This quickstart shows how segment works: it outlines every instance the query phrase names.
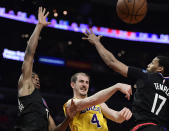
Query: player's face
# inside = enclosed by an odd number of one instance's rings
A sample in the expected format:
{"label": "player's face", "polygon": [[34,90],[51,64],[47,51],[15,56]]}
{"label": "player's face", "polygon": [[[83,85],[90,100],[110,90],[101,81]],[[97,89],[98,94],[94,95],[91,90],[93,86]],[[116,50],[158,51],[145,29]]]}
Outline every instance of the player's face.
{"label": "player's face", "polygon": [[40,82],[39,78],[37,74],[32,74],[32,77],[33,83],[35,86],[35,88],[40,89]]}
{"label": "player's face", "polygon": [[77,93],[82,96],[87,96],[89,85],[89,78],[87,76],[79,74],[77,77],[77,79],[74,85],[74,88]]}
{"label": "player's face", "polygon": [[159,60],[156,56],[152,61],[147,67],[147,71],[150,72],[157,72],[157,71],[159,67]]}

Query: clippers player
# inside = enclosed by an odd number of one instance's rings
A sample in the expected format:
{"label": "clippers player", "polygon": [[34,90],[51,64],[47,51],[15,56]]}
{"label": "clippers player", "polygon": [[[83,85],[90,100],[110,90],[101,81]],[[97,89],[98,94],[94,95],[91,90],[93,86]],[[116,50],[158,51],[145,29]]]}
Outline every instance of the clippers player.
{"label": "clippers player", "polygon": [[168,123],[169,109],[169,82],[168,78],[164,77],[165,76],[169,75],[169,58],[164,56],[158,56],[153,59],[151,63],[147,66],[147,70],[143,70],[138,68],[132,67],[130,67],[117,60],[111,52],[104,48],[100,41],[101,36],[97,36],[90,30],[91,31],[83,34],[87,37],[83,37],[82,39],[87,40],[96,47],[97,50],[99,54],[105,63],[111,68],[125,77],[127,77],[131,79],[135,82],[136,82],[136,91],[134,97],[132,113],[136,123],[135,125],[137,125],[131,130],[134,131],[163,131],[167,129],[165,128]]}
{"label": "clippers player", "polygon": [[69,117],[66,118],[64,122],[57,126],[55,124],[49,112],[47,105],[45,101],[42,97],[39,91],[40,87],[40,85],[39,78],[37,74],[32,72],[33,64],[33,60],[36,48],[37,48],[39,36],[41,31],[43,27],[49,25],[50,23],[46,21],[46,17],[48,16],[49,12],[45,13],[47,9],[42,9],[42,7],[39,7],[38,18],[38,24],[37,24],[35,29],[28,42],[25,53],[24,61],[22,65],[22,73],[19,80],[18,85],[18,118],[16,128],[17,131],[64,131],[68,125],[69,119]]}

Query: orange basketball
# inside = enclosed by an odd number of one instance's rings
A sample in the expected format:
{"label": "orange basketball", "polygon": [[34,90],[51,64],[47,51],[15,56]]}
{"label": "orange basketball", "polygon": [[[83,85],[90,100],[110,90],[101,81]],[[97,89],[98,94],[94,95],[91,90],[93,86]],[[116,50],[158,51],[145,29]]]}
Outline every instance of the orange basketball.
{"label": "orange basketball", "polygon": [[120,19],[126,23],[131,24],[135,24],[141,21],[142,21],[145,16],[147,12],[147,0],[118,0],[116,8],[117,14]]}

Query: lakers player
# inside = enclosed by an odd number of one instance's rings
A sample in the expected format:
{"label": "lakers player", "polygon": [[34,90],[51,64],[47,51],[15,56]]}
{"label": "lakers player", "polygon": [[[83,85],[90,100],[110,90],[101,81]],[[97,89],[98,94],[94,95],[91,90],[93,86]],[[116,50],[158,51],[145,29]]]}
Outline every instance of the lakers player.
{"label": "lakers player", "polygon": [[[74,74],[71,78],[71,86],[73,89],[74,96],[73,100],[76,107],[77,114],[76,112],[76,114],[70,122],[69,124],[71,129],[71,131],[93,131],[97,130],[102,131],[108,131],[107,123],[105,117],[115,122],[120,123],[131,118],[132,114],[130,110],[126,108],[124,108],[120,111],[116,111],[112,109],[109,108],[104,102],[114,94],[118,90],[125,94],[128,99],[130,99],[130,96],[132,92],[131,90],[131,86],[124,84],[117,84],[109,88],[103,90],[93,95],[94,96],[87,97],[87,95],[89,87],[89,76],[85,73],[80,73],[82,72]],[[64,110],[67,115],[65,108],[70,106],[71,100],[68,101],[68,102],[64,104]],[[71,116],[70,112],[69,115]]]}

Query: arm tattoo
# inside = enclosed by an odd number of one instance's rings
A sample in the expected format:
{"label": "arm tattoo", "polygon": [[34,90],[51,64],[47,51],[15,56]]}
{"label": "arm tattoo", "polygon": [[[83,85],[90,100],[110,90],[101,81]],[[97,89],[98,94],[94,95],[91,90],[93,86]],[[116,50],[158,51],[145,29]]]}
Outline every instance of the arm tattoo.
{"label": "arm tattoo", "polygon": [[32,54],[32,51],[30,45],[28,45],[26,51],[27,56],[28,55]]}

